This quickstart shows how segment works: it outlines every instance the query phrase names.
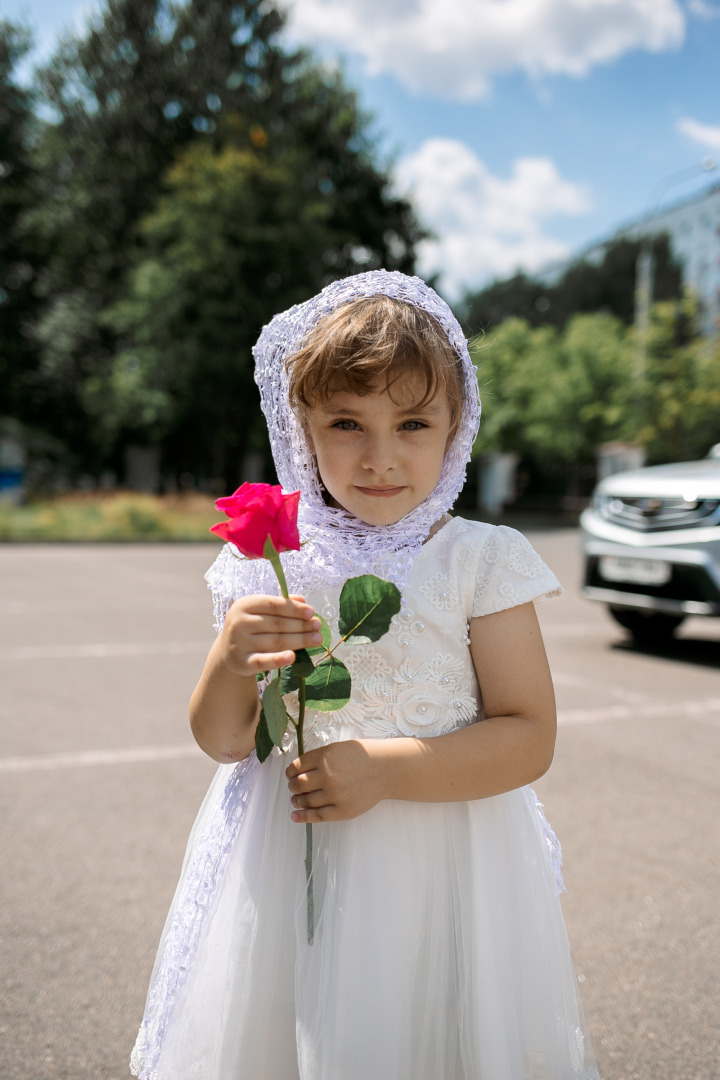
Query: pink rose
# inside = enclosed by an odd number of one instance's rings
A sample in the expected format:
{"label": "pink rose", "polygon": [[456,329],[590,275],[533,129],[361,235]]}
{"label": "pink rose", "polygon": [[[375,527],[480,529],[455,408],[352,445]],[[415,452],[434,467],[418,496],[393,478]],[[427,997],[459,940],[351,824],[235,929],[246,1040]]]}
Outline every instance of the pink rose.
{"label": "pink rose", "polygon": [[236,546],[246,557],[251,559],[264,557],[264,545],[269,536],[277,552],[301,549],[297,523],[299,491],[284,495],[280,486],[261,483],[252,484],[246,482],[231,496],[218,499],[215,504],[217,509],[225,512],[230,520],[213,525],[210,531]]}

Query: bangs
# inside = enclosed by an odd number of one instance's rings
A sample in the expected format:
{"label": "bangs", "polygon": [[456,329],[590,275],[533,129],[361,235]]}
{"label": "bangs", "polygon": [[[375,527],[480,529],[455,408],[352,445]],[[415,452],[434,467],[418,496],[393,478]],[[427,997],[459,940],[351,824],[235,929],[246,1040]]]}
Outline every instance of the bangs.
{"label": "bangs", "polygon": [[353,356],[343,363],[327,364],[310,386],[298,386],[298,403],[306,408],[325,403],[337,392],[348,392],[362,396],[375,392],[387,392],[395,404],[403,404],[409,396],[404,388],[411,382],[415,391],[419,383],[422,389],[420,399],[412,401],[414,405],[423,406],[434,398],[439,389],[444,388],[445,380],[441,378],[435,366],[426,355],[406,352],[393,355],[389,363],[380,363],[377,359]]}
{"label": "bangs", "polygon": [[445,391],[454,425],[459,420],[464,400],[464,383],[460,358],[451,347],[443,330],[432,316],[411,304],[380,295],[345,304],[320,321],[308,337],[302,349],[288,360],[290,404],[300,413],[326,402],[333,394],[343,391],[361,395],[386,390],[395,404],[404,404],[403,388],[410,380],[423,386],[422,397],[412,405],[425,406],[440,391]]}

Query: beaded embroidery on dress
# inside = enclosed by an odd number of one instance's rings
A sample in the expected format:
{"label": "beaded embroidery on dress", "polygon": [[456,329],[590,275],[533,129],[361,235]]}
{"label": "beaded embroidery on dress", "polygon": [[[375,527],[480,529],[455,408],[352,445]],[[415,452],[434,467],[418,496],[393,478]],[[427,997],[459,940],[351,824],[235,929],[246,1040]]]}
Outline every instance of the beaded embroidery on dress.
{"label": "beaded embroidery on dress", "polygon": [[[290,820],[284,754],[275,750],[261,766],[255,757],[219,769],[196,822],[153,972],[147,1007],[130,1066],[140,1080],[507,1080],[598,1080],[584,1026],[558,895],[562,887],[560,846],[529,787],[467,803],[382,802],[358,818],[314,828],[315,938],[308,946],[305,920],[304,831]],[[422,544],[460,487],[479,412],[474,371],[449,309],[418,279],[376,272],[330,286],[320,297],[273,320],[257,346],[259,380],[281,479],[287,489],[299,486],[310,509],[300,523],[314,539],[296,557],[283,555],[290,583],[332,624],[336,624],[339,592],[346,577],[371,570],[402,583],[403,607],[380,642],[343,645],[338,652],[353,674],[352,699],[336,713],[309,712],[306,719],[307,747],[348,738],[434,737],[483,720],[482,697],[468,647],[470,620],[560,591],[559,583],[525,539],[516,531],[454,517]],[[341,512],[326,513],[278,385],[285,358],[313,322],[346,298],[384,291],[433,310],[462,358],[470,392],[461,427],[435,493],[395,528],[354,527]],[[266,586],[261,563],[240,562],[226,547],[208,574],[219,625],[232,598]],[[302,475],[281,472],[289,438]]]}

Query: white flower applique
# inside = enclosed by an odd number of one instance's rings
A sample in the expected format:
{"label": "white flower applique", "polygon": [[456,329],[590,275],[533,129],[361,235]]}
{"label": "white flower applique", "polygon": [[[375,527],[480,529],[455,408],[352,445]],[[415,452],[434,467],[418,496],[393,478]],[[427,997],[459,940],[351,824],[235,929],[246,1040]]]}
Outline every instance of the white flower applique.
{"label": "white flower applique", "polygon": [[497,587],[497,592],[498,598],[494,606],[494,611],[501,611],[516,605],[521,602],[515,587],[510,581],[504,579]]}
{"label": "white flower applique", "polygon": [[450,612],[459,605],[459,590],[457,576],[451,573],[445,574],[440,572],[435,574],[419,586],[419,590],[439,612]]}
{"label": "white flower applique", "polygon": [[422,737],[435,735],[456,729],[473,721],[477,714],[477,700],[466,688],[466,674],[463,662],[449,654],[439,654],[427,663],[408,656],[394,672],[373,678],[356,690],[357,697],[335,715],[338,719],[353,724],[369,735],[384,735],[399,734]]}
{"label": "white flower applique", "polygon": [[455,555],[458,562],[463,572],[469,575],[475,575],[482,548],[482,544],[478,543],[467,544],[463,543],[457,547]]}
{"label": "white flower applique", "polygon": [[501,611],[533,600],[537,597],[538,589],[534,581],[544,575],[547,569],[542,560],[525,537],[518,535],[505,546],[499,534],[493,533],[487,540],[481,551],[477,569],[473,603],[473,611]]}
{"label": "white flower applique", "polygon": [[385,677],[391,675],[392,670],[379,651],[368,643],[353,645],[348,645],[343,652],[342,661],[349,670],[353,684],[357,683],[364,684],[379,676]]}
{"label": "white flower applique", "polygon": [[477,610],[481,602],[487,594],[490,582],[490,577],[488,573],[478,574],[474,593],[473,610]]}
{"label": "white flower applique", "polygon": [[492,566],[496,564],[500,559],[502,548],[500,538],[497,533],[493,532],[487,540],[482,549],[480,557],[487,565]]}
{"label": "white flower applique", "polygon": [[529,542],[524,537],[512,542],[509,549],[507,568],[522,577],[530,579],[540,576],[545,570],[544,564]]}

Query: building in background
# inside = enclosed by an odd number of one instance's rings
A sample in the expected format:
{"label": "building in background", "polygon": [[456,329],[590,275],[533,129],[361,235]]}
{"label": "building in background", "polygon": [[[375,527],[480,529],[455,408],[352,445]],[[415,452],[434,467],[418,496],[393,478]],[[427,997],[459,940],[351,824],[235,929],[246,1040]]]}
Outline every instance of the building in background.
{"label": "building in background", "polygon": [[[549,264],[534,277],[550,286],[556,285],[573,265],[583,262],[600,265],[608,248],[613,242],[624,239],[634,241],[667,233],[672,254],[681,267],[684,285],[692,291],[701,303],[700,329],[703,334],[714,335],[720,331],[720,183],[684,200],[675,202],[661,209],[655,210],[617,229],[611,236],[588,247],[570,260]],[[650,264],[648,286],[652,300],[652,268]]]}
{"label": "building in background", "polygon": [[668,234],[673,255],[682,268],[684,284],[691,289],[701,303],[701,329],[704,334],[716,334],[720,326],[720,185],[715,185],[700,194],[658,210],[618,230],[612,239],[636,240],[664,233]]}

